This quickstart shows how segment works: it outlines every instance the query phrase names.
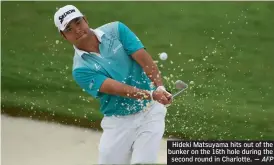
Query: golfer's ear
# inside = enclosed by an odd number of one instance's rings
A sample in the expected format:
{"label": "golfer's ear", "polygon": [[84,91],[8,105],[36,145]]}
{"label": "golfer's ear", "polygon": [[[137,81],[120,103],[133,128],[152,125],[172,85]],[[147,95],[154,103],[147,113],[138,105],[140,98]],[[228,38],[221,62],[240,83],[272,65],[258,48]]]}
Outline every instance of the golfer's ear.
{"label": "golfer's ear", "polygon": [[88,21],[85,15],[83,18],[88,25]]}
{"label": "golfer's ear", "polygon": [[61,30],[60,32],[61,36],[66,40],[66,38],[63,32]]}

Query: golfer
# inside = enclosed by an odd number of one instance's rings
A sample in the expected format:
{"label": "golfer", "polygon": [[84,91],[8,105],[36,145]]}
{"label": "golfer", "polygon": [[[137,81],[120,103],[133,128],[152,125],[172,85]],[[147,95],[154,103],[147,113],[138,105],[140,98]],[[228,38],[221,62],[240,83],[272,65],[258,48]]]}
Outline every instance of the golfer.
{"label": "golfer", "polygon": [[67,5],[58,10],[54,16],[54,21],[56,26],[63,37],[65,39],[72,44],[75,50],[73,61],[73,66],[72,75],[77,84],[90,95],[100,100],[100,110],[104,115],[101,124],[103,131],[100,141],[99,148],[99,164],[128,164],[157,163],[157,156],[160,144],[165,128],[165,121],[166,109],[164,105],[171,104],[172,100],[171,94],[165,90],[159,71],[156,65],[140,40],[126,25],[119,21],[106,24],[94,29],[90,28],[86,18],[75,6]]}

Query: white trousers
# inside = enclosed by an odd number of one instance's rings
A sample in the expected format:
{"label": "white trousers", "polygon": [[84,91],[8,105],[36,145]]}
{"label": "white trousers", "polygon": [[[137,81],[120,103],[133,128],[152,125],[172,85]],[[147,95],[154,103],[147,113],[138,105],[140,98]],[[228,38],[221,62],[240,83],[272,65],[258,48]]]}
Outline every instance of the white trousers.
{"label": "white trousers", "polygon": [[167,110],[165,106],[155,101],[151,106],[147,107],[146,109],[135,114],[130,115],[126,116],[116,116],[104,117],[101,124],[103,131],[99,146],[99,164],[138,164],[157,163],[157,157],[160,145],[161,140],[163,136],[165,128],[165,118]]}

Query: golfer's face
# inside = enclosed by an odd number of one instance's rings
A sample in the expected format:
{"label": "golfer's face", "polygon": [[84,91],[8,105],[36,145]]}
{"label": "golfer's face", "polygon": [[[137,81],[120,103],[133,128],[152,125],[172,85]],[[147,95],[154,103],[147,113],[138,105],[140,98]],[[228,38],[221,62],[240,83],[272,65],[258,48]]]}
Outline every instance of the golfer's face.
{"label": "golfer's face", "polygon": [[80,17],[78,18],[76,18],[70,21],[66,28],[63,32],[63,33],[67,40],[73,44],[77,44],[81,42],[81,41],[85,39],[90,32],[89,26],[88,25],[84,18]]}

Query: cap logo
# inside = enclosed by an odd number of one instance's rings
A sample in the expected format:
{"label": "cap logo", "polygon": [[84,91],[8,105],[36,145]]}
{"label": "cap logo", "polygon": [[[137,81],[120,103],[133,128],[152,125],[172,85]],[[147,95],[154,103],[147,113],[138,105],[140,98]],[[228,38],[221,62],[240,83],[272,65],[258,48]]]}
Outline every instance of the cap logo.
{"label": "cap logo", "polygon": [[63,22],[65,17],[70,14],[76,11],[74,10],[76,9],[72,9],[70,10],[65,12],[63,15],[59,16],[59,20],[62,25]]}

